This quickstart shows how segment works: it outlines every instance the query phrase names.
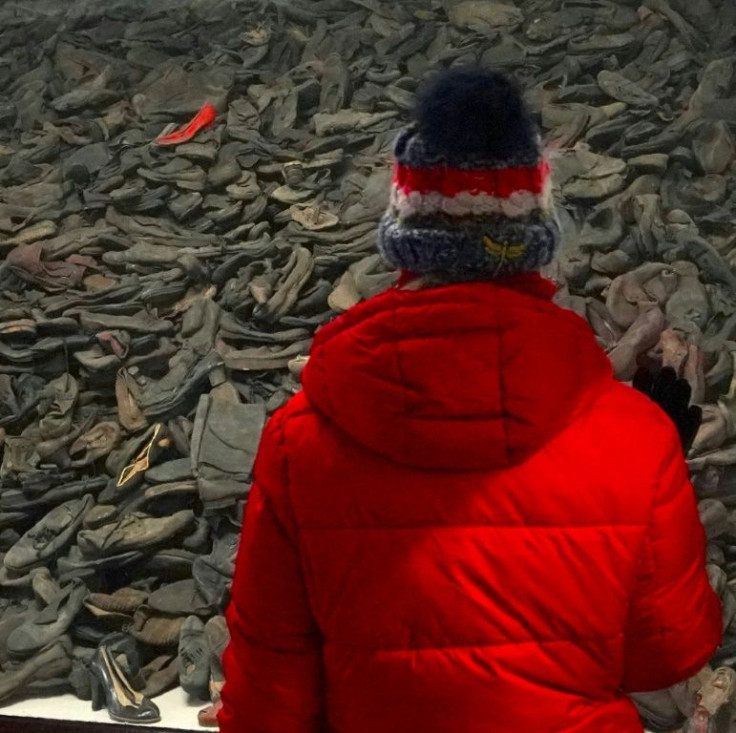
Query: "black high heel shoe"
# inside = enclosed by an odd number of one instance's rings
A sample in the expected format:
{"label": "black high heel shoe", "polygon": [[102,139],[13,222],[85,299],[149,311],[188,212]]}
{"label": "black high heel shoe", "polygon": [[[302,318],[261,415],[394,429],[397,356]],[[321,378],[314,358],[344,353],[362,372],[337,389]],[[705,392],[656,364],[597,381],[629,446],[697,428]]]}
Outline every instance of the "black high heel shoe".
{"label": "black high heel shoe", "polygon": [[120,722],[131,723],[154,723],[159,722],[161,718],[159,709],[152,701],[133,689],[119,666],[105,646],[101,646],[90,664],[92,701],[93,711],[106,707],[112,719]]}

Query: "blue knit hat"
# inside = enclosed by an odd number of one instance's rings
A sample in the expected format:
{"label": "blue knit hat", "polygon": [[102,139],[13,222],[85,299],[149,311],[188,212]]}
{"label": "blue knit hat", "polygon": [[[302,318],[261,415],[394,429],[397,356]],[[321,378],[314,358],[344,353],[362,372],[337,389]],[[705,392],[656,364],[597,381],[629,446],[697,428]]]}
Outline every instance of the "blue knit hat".
{"label": "blue knit hat", "polygon": [[414,113],[414,123],[400,134],[393,150],[396,158],[390,205],[379,226],[379,250],[387,263],[415,274],[438,274],[453,280],[476,280],[507,276],[519,272],[538,270],[552,260],[561,235],[553,210],[549,165],[540,152],[541,139],[516,84],[499,73],[467,66],[440,72],[421,90]]}

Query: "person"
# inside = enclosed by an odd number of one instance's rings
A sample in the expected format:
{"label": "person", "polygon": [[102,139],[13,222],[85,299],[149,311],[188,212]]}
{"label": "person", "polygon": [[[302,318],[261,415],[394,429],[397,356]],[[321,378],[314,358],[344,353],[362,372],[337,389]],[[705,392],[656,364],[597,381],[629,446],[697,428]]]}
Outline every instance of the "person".
{"label": "person", "polygon": [[228,615],[231,641],[224,658],[225,679],[219,723],[222,733],[632,733],[644,730],[628,692],[663,689],[696,673],[710,658],[721,640],[721,609],[705,573],[705,539],[676,428],[662,409],[630,386],[614,380],[609,362],[583,318],[550,302],[556,287],[538,271],[551,261],[560,239],[550,191],[550,170],[535,126],[516,84],[494,71],[459,67],[433,77],[418,96],[413,124],[398,136],[390,206],[379,227],[379,250],[403,275],[395,286],[348,311],[318,331],[302,379],[303,390],[271,418],[262,437],[245,514]]}

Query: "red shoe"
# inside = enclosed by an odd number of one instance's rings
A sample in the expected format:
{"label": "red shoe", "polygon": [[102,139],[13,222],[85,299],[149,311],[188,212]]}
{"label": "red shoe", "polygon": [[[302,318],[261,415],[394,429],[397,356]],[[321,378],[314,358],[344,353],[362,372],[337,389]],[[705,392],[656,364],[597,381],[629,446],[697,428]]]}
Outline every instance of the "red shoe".
{"label": "red shoe", "polygon": [[217,715],[222,707],[222,702],[218,700],[218,702],[199,711],[198,716],[199,725],[203,727],[218,727]]}
{"label": "red shoe", "polygon": [[217,113],[213,106],[209,103],[206,103],[192,120],[184,127],[167,135],[156,138],[155,142],[159,145],[174,145],[190,141],[200,130],[210,125],[216,119]]}

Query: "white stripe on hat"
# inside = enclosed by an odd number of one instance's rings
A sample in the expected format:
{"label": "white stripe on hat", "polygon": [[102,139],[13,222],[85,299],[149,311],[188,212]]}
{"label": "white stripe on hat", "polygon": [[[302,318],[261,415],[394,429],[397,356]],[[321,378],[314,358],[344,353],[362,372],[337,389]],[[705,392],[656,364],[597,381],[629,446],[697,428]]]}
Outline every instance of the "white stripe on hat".
{"label": "white stripe on hat", "polygon": [[500,215],[515,219],[526,217],[538,212],[546,216],[552,213],[552,184],[549,178],[541,195],[525,191],[514,192],[509,198],[492,196],[482,193],[461,192],[452,198],[437,192],[422,193],[417,191],[405,193],[396,186],[391,187],[391,205],[401,219],[413,216],[429,216],[437,214],[443,214],[454,217]]}

